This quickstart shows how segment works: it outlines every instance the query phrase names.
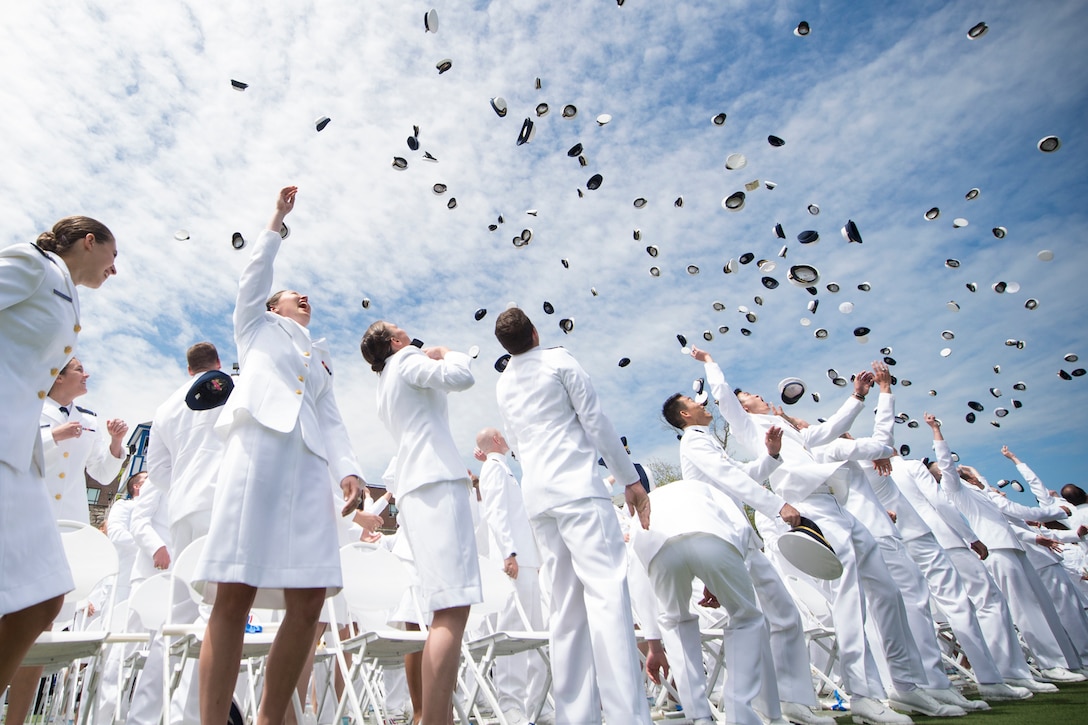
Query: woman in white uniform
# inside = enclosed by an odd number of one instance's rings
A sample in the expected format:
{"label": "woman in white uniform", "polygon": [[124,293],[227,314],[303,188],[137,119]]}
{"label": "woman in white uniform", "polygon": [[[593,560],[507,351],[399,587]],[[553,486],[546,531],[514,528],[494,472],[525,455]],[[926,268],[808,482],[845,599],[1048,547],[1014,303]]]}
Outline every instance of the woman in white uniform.
{"label": "woman in white uniform", "polygon": [[0,551],[0,693],[4,690],[31,645],[59,612],[64,595],[74,587],[43,479],[44,463],[38,426],[47,391],[73,353],[81,323],[77,286],[97,288],[115,273],[116,242],[110,230],[94,219],[75,215],[60,220],[34,244],[17,244],[0,250],[0,411]]}
{"label": "woman in white uniform", "polygon": [[419,581],[422,606],[434,614],[422,658],[422,725],[447,725],[460,658],[460,647],[471,605],[483,600],[470,496],[475,495],[449,428],[447,393],[466,390],[474,384],[468,355],[437,346],[423,350],[413,346],[411,337],[395,325],[380,320],[369,327],[360,343],[363,357],[380,376],[377,393],[378,415],[397,442],[396,496],[402,524],[411,548]]}
{"label": "woman in white uniform", "polygon": [[286,187],[279,192],[275,212],[266,230],[258,236],[251,258],[242,272],[234,316],[235,336],[241,364],[241,375],[216,425],[228,437],[216,488],[208,539],[194,579],[204,584],[204,598],[214,603],[200,660],[200,709],[202,722],[219,723],[227,721],[238,671],[247,615],[252,606],[285,608],[286,612],[269,657],[258,722],[282,723],[293,690],[305,665],[324,600],[342,588],[332,477],[340,485],[346,503],[341,515],[350,515],[361,501],[363,480],[333,395],[331,360],[325,340],[312,340],[308,328],[311,310],[307,296],[286,289],[269,297],[283,220],[293,208],[298,187]]}

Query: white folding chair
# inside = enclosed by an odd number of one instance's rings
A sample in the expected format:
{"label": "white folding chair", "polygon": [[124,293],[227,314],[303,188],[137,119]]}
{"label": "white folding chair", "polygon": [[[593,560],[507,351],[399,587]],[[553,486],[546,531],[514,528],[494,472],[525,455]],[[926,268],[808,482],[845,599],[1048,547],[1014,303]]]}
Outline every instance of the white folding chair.
{"label": "white folding chair", "polygon": [[[842,683],[834,678],[834,669],[838,661],[838,647],[836,634],[834,630],[830,604],[824,594],[811,584],[793,575],[787,575],[784,580],[800,612],[804,628],[804,635],[809,646],[812,662],[810,666],[818,693],[827,690],[826,694],[831,695],[837,690],[842,692]],[[826,662],[822,668],[814,663],[825,658]]]}
{"label": "white folding chair", "polygon": [[475,710],[476,694],[482,689],[485,698],[491,706],[500,725],[508,725],[499,705],[499,693],[489,675],[496,658],[535,651],[543,660],[546,670],[546,682],[542,697],[527,715],[532,722],[538,717],[546,704],[551,682],[550,660],[545,652],[549,642],[548,631],[533,631],[516,593],[513,581],[497,567],[494,561],[480,556],[479,562],[484,602],[473,607],[470,619],[485,623],[490,615],[500,613],[512,604],[518,612],[523,630],[497,630],[492,627],[490,633],[465,642],[462,647],[463,659],[462,667],[472,673],[474,684],[467,688],[465,703]]}
{"label": "white folding chair", "polygon": [[[23,666],[44,666],[47,673],[63,672],[62,685],[55,693],[49,708],[56,711],[60,703],[64,703],[67,717],[74,718],[76,697],[81,688],[80,677],[82,671],[82,722],[90,710],[97,683],[97,666],[108,631],[49,631],[41,633],[23,660]],[[58,524],[67,561],[71,570],[75,588],[64,597],[65,608],[73,612],[75,603],[89,596],[98,583],[118,573],[118,560],[114,546],[104,534],[89,525],[74,521],[60,520]]]}
{"label": "white folding chair", "polygon": [[[403,562],[390,552],[360,543],[352,543],[341,548],[340,554],[344,585],[343,593],[349,608],[363,625],[362,633],[341,642],[332,606],[327,607],[330,617],[328,636],[345,683],[345,693],[339,700],[333,721],[338,723],[349,705],[357,722],[366,722],[362,705],[370,704],[378,723],[384,723],[386,706],[380,680],[382,668],[387,665],[401,665],[405,655],[423,651],[427,636],[427,631],[401,631],[376,622],[385,620],[385,614],[395,608],[411,587],[411,576]],[[353,654],[352,665],[347,665],[345,653]],[[357,677],[360,681],[361,692],[354,686]]]}

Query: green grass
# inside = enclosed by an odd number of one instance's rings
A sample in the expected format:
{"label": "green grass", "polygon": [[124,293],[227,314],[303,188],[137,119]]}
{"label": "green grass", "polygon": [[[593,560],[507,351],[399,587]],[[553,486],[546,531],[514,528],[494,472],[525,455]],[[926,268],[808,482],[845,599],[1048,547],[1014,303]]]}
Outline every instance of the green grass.
{"label": "green grass", "polygon": [[[954,718],[933,718],[917,715],[910,715],[917,725],[939,724],[944,725],[1006,725],[1082,725],[1088,723],[1088,682],[1058,685],[1060,692],[1048,694],[1037,694],[1027,701],[1001,702],[991,702],[991,710],[977,713],[973,712],[964,717]],[[840,723],[851,722],[844,718]]]}

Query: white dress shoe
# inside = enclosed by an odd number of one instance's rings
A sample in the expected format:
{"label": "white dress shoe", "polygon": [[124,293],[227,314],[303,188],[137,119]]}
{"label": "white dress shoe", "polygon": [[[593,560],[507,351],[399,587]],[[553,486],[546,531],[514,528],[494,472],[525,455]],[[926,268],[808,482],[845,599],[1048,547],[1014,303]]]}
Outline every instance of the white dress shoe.
{"label": "white dress shoe", "polygon": [[1006,684],[1027,689],[1033,693],[1049,693],[1058,692],[1058,688],[1052,684],[1039,681],[1032,678],[1026,679],[1010,679],[1006,680]]}
{"label": "white dress shoe", "polygon": [[890,705],[895,708],[918,713],[933,717],[956,717],[966,715],[966,710],[957,706],[942,704],[928,695],[919,688],[908,692],[893,691],[889,696]]}
{"label": "white dress shoe", "polygon": [[984,700],[969,700],[953,687],[945,689],[925,689],[924,692],[935,700],[943,704],[951,705],[959,707],[967,711],[985,711],[991,708]]}
{"label": "white dress shoe", "polygon": [[1055,667],[1041,670],[1040,675],[1040,679],[1048,682],[1067,683],[1084,681],[1086,679],[1084,675],[1079,674],[1062,667]]}
{"label": "white dress shoe", "polygon": [[850,710],[853,722],[858,725],[913,725],[913,720],[908,716],[896,712],[887,707],[882,703],[874,699],[866,697],[852,697],[850,704]]}
{"label": "white dress shoe", "polygon": [[817,714],[809,707],[801,703],[787,702],[783,701],[781,704],[782,717],[794,725],[835,725],[836,721],[833,718]]}
{"label": "white dress shoe", "polygon": [[1033,696],[1032,692],[1026,688],[1016,686],[1004,683],[997,683],[993,684],[979,684],[978,688],[979,694],[984,700],[1003,701],[1028,699]]}

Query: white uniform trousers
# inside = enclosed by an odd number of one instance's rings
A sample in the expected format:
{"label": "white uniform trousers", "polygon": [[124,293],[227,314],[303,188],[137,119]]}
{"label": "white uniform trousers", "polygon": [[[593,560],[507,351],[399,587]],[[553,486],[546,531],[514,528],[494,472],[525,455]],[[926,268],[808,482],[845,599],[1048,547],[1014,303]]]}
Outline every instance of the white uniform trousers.
{"label": "white uniform trousers", "polygon": [[877,539],[881,555],[904,603],[909,628],[913,643],[917,649],[923,666],[924,684],[925,688],[945,690],[951,687],[951,683],[945,672],[940,646],[937,638],[932,609],[930,605],[930,592],[925,578],[918,566],[910,557],[900,539],[888,536]]}
{"label": "white uniform trousers", "polygon": [[798,609],[775,567],[765,554],[758,549],[759,539],[754,533],[750,538],[750,548],[745,557],[745,562],[770,634],[770,644],[778,691],[780,700],[815,707],[817,703],[813,687],[809,654],[804,634],[804,627]]}
{"label": "white uniform trousers", "polygon": [[866,603],[884,640],[884,648],[892,682],[898,691],[913,691],[922,680],[922,662],[916,648],[911,645],[911,636],[903,602],[881,556],[876,542],[871,533],[830,494],[814,494],[797,506],[807,516],[817,523],[843,565],[843,575],[831,583],[833,592],[832,611],[840,657],[840,664],[844,688],[849,695],[883,699],[885,693],[876,688],[865,667],[867,641],[865,635]]}
{"label": "white uniform trousers", "polygon": [[1020,645],[1007,599],[985,565],[971,549],[957,547],[944,550],[960,575],[976,612],[977,619],[995,663],[1004,679],[1031,679],[1032,675]]}
{"label": "white uniform trousers", "polygon": [[980,684],[998,684],[1004,680],[984,636],[973,604],[963,580],[933,534],[928,533],[920,537],[903,542],[905,549],[926,578],[930,594],[938,609],[937,616],[944,615],[971,664],[972,671]]}
{"label": "white uniform trousers", "polygon": [[[127,724],[132,725],[155,725],[162,721],[163,697],[163,639],[155,634],[149,648],[146,661],[134,691]],[[190,659],[183,670],[170,704],[170,722],[176,725],[199,722],[199,686],[196,661]],[[171,525],[170,555],[175,559],[194,541],[209,532],[211,520],[211,511],[198,511]],[[176,624],[190,624],[207,620],[211,606],[198,606],[179,582],[174,598],[170,622]]]}
{"label": "white uniform trousers", "polygon": [[662,611],[660,618],[663,640],[668,652],[673,653],[672,671],[686,716],[693,718],[712,717],[707,698],[707,680],[703,665],[699,619],[690,609],[693,578],[698,577],[715,596],[730,615],[722,634],[728,673],[722,700],[727,722],[743,725],[761,725],[762,721],[753,707],[753,701],[762,693],[758,706],[772,719],[781,716],[768,632],[744,559],[736,548],[724,540],[711,534],[698,533],[669,539],[649,564],[648,573]]}
{"label": "white uniform trousers", "polygon": [[1057,563],[1040,568],[1037,572],[1053,603],[1065,630],[1083,666],[1088,664],[1088,619],[1082,606],[1075,585],[1062,565]]}
{"label": "white uniform trousers", "polygon": [[586,498],[561,504],[531,518],[530,522],[543,558],[543,566],[551,575],[550,642],[557,725],[600,725],[602,712],[610,725],[621,723],[651,725],[650,715],[634,632],[634,623],[626,577],[627,560],[624,541],[610,499]]}
{"label": "white uniform trousers", "polygon": [[1056,667],[1080,669],[1080,661],[1042,582],[1022,550],[1003,549],[991,549],[985,563],[998,586],[1005,593],[1013,619],[1035,657],[1039,666],[1044,669]]}
{"label": "white uniform trousers", "polygon": [[[516,709],[527,715],[531,715],[532,710],[544,695],[547,673],[543,658],[535,651],[497,658],[492,670],[494,683],[499,693],[499,704],[502,711]],[[519,566],[518,577],[513,581],[516,596],[529,621],[529,628],[539,631],[543,627],[542,606],[538,568]],[[505,610],[498,613],[496,623],[499,630],[521,631],[527,628],[512,600]]]}

